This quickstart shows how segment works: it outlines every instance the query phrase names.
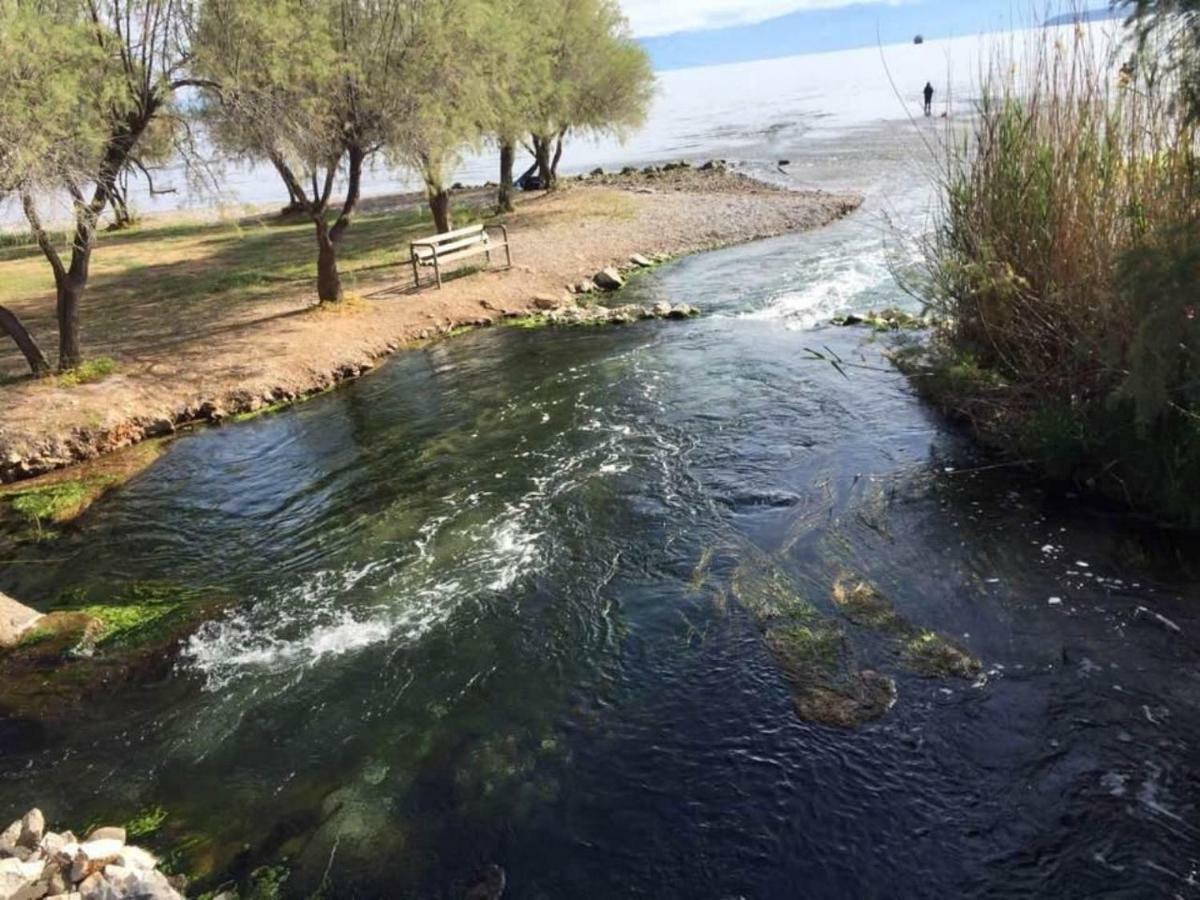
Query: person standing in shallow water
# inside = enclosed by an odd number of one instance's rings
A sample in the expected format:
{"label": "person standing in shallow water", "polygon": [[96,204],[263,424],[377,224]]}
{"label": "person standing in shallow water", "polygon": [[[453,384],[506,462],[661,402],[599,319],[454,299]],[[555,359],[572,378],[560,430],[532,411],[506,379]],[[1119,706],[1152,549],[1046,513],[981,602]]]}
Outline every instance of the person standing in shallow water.
{"label": "person standing in shallow water", "polygon": [[924,115],[929,118],[932,114],[932,102],[934,93],[934,89],[930,81],[927,83],[923,90],[924,102]]}

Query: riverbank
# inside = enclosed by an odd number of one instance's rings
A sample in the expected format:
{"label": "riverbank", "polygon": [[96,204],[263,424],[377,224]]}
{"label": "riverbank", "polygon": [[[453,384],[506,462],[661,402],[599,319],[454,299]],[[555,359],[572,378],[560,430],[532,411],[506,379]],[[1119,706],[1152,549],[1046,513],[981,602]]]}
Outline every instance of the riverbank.
{"label": "riverbank", "polygon": [[[369,218],[350,232],[343,268],[352,296],[337,307],[317,307],[308,263],[291,267],[264,284],[241,272],[242,254],[253,254],[268,266],[273,252],[311,255],[311,227],[252,218],[235,223],[146,227],[97,250],[97,273],[83,313],[88,356],[106,359],[103,377],[84,383],[62,378],[8,380],[0,389],[5,415],[0,427],[0,480],[8,482],[49,472],[200,421],[216,421],[293,401],[370,370],[380,359],[406,345],[531,311],[537,298],[566,298],[566,288],[606,267],[626,266],[633,255],[673,257],[821,226],[858,208],[860,197],[816,191],[786,192],[717,168],[619,176],[571,182],[554,195],[521,196],[517,211],[503,219],[513,239],[514,269],[482,272],[450,281],[442,291],[426,287],[415,293],[403,253],[409,239],[429,231],[412,196],[372,201]],[[53,343],[53,304],[48,292],[15,296],[43,264],[31,248],[9,248],[0,264],[10,286],[2,301],[20,315],[44,344]],[[456,196],[462,218],[483,216],[491,192],[473,191]],[[0,372],[14,377],[20,363],[7,346],[0,356]],[[213,278],[224,270],[236,276],[229,284]],[[249,278],[254,290],[239,289]]]}

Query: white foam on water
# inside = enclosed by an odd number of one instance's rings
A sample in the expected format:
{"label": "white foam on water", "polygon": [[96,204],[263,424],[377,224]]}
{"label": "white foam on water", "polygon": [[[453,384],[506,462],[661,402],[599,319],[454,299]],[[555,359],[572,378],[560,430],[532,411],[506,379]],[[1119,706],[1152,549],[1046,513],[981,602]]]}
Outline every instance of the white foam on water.
{"label": "white foam on water", "polygon": [[495,558],[500,562],[499,570],[489,586],[492,591],[504,591],[510,589],[523,573],[533,568],[538,558],[538,541],[541,535],[535,532],[523,530],[519,518],[504,523],[494,530],[492,537]]}
{"label": "white foam on water", "polygon": [[892,280],[880,252],[878,267],[867,261],[856,261],[846,258],[831,261],[830,271],[821,272],[809,283],[795,290],[773,297],[764,308],[743,314],[741,318],[756,320],[781,320],[789,330],[807,330],[839,314],[864,309],[870,305],[869,298],[877,295],[879,288]]}

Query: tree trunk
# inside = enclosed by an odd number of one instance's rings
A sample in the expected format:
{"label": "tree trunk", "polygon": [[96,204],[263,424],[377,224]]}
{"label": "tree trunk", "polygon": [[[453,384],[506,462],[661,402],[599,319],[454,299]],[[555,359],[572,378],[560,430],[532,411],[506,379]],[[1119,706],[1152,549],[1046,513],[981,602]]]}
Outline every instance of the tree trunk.
{"label": "tree trunk", "polygon": [[128,206],[127,187],[119,184],[114,186],[111,199],[111,206],[113,214],[113,220],[109,228],[110,232],[126,229],[134,224],[134,220]]}
{"label": "tree trunk", "polygon": [[500,150],[500,178],[498,196],[498,207],[501,212],[514,212],[513,191],[513,174],[515,159],[515,146],[512,140],[501,141]]}
{"label": "tree trunk", "polygon": [[320,302],[339,302],[343,295],[337,263],[337,246],[330,234],[329,228],[323,217],[315,221],[318,246],[318,297]]}
{"label": "tree trunk", "polygon": [[27,191],[22,191],[22,201],[27,220],[41,251],[51,266],[56,288],[56,312],[59,334],[59,371],[66,371],[76,367],[82,362],[80,339],[80,305],[87,283],[96,222],[104,201],[94,199],[89,205],[76,200],[76,226],[69,269],[64,263],[41,222],[33,196]]}
{"label": "tree trunk", "polygon": [[283,181],[288,192],[289,202],[280,212],[281,216],[298,215],[307,211],[307,205],[303,196],[297,192],[293,178],[285,169],[281,158],[273,155],[269,158]]}
{"label": "tree trunk", "polygon": [[39,377],[49,374],[50,370],[50,365],[44,354],[22,323],[11,311],[0,305],[0,332],[5,332],[13,339],[23,354],[34,376]]}
{"label": "tree trunk", "polygon": [[74,277],[69,274],[57,283],[57,316],[59,332],[59,356],[58,365],[59,371],[67,371],[77,367],[83,362],[80,337],[80,307],[86,285],[86,273],[81,280]]}
{"label": "tree trunk", "polygon": [[543,189],[550,191],[556,187],[551,156],[551,139],[539,136],[534,136],[534,147],[539,176]]}
{"label": "tree trunk", "polygon": [[450,195],[443,187],[429,187],[428,192],[429,204],[437,233],[443,234],[451,231],[450,212]]}
{"label": "tree trunk", "polygon": [[557,187],[558,169],[563,153],[563,149],[565,132],[558,135],[555,150],[550,167],[551,179],[551,184]]}

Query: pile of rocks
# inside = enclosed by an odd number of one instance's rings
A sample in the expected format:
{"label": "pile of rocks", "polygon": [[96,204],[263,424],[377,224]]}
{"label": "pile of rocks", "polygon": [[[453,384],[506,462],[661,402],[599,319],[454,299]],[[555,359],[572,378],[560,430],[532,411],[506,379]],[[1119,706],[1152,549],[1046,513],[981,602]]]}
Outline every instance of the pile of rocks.
{"label": "pile of rocks", "polygon": [[628,304],[612,307],[596,306],[578,306],[573,303],[561,305],[538,313],[537,317],[543,324],[565,326],[579,326],[609,324],[625,324],[648,319],[686,319],[699,315],[699,310],[688,304],[673,305],[666,302],[659,302],[651,306]]}
{"label": "pile of rocks", "polygon": [[182,900],[186,880],[179,876],[169,877],[157,870],[158,860],[146,850],[126,844],[125,829],[117,827],[94,828],[82,842],[70,831],[59,833],[47,831],[42,811],[34,809],[0,833],[0,900],[170,900]]}

